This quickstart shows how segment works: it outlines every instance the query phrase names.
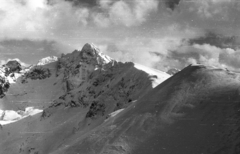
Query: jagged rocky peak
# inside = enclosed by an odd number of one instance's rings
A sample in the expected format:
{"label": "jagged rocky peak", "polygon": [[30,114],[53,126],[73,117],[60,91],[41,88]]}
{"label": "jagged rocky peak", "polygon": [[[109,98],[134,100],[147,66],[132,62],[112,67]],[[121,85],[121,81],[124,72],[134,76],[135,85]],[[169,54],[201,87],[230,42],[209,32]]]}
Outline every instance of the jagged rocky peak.
{"label": "jagged rocky peak", "polygon": [[21,64],[16,60],[11,60],[7,62],[6,65],[6,66],[10,68],[15,67],[21,67]]}
{"label": "jagged rocky peak", "polygon": [[22,67],[20,63],[16,60],[12,60],[8,61],[5,65],[3,65],[5,69],[5,76],[7,76],[12,73],[21,71],[22,69]]}
{"label": "jagged rocky peak", "polygon": [[44,65],[54,62],[58,60],[58,57],[54,56],[48,56],[50,57],[46,57],[38,61],[37,65]]}
{"label": "jagged rocky peak", "polygon": [[94,71],[98,69],[104,69],[108,66],[106,66],[109,62],[113,62],[113,60],[109,57],[100,52],[100,50],[93,44],[86,43],[80,51],[79,50],[75,50],[71,53],[66,54],[62,54],[60,58],[58,59],[57,70],[57,76],[63,74],[65,79],[67,80],[68,89],[73,89],[73,88],[78,86],[83,82],[87,80],[88,80],[89,75]]}
{"label": "jagged rocky peak", "polygon": [[81,50],[75,50],[71,53],[66,54],[62,54],[60,60],[63,61],[67,61],[73,63],[84,63],[92,65],[99,65],[106,64],[112,61],[113,61],[110,57],[105,55],[93,44],[86,43]]}
{"label": "jagged rocky peak", "polygon": [[95,45],[91,43],[92,44],[86,43],[83,47],[80,53],[81,59],[86,62],[89,63],[99,65],[108,63],[113,60],[109,57],[105,55],[101,52],[100,51]]}
{"label": "jagged rocky peak", "polygon": [[81,51],[84,52],[91,54],[92,54],[96,55],[97,53],[98,51],[99,53],[99,50],[93,43],[89,44],[91,43],[86,43],[83,47]]}

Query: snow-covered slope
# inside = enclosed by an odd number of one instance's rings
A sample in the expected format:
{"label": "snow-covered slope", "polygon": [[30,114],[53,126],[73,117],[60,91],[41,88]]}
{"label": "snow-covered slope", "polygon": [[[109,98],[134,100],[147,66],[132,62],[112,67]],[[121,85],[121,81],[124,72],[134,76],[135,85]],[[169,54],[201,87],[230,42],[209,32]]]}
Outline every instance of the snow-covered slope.
{"label": "snow-covered slope", "polygon": [[152,84],[153,88],[154,88],[162,82],[168,78],[169,78],[170,75],[166,73],[159,70],[158,70],[144,66],[140,64],[135,63],[134,66],[134,67],[147,73],[152,77]]}
{"label": "snow-covered slope", "polygon": [[239,89],[240,84],[239,75],[220,69],[199,65],[197,66],[190,66],[181,71],[158,86],[143,97],[124,110],[109,119],[94,129],[83,135],[81,129],[77,129],[72,137],[60,148],[50,153],[55,154],[62,154],[66,153],[71,154],[75,153],[94,154],[94,153],[103,154],[107,153],[112,154],[126,154],[130,153],[135,154],[177,154],[198,154],[205,153],[214,154],[218,153],[237,154],[240,152],[239,144],[240,145],[240,118],[239,114],[240,108],[239,98],[240,100]]}
{"label": "snow-covered slope", "polygon": [[[3,96],[0,100],[2,108],[0,112],[1,118],[6,124],[6,119],[13,120],[22,119],[0,127],[0,152],[4,154],[11,154],[16,153],[27,154],[31,153],[46,154],[134,154],[200,154],[204,153],[211,154],[236,154],[240,153],[240,102],[240,75],[229,71],[202,65],[191,65],[172,76],[160,71],[148,68],[139,64],[118,62],[104,55],[92,44],[86,44],[81,51],[76,50],[72,53],[60,56],[57,61],[43,65],[32,66],[29,70],[18,71],[19,76],[8,88],[4,85],[12,73],[3,77],[1,84]],[[42,109],[44,112],[37,112],[33,109]]]}
{"label": "snow-covered slope", "polygon": [[[76,132],[82,131],[82,135],[89,132],[97,127],[110,117],[114,117],[119,111],[123,111],[145,95],[145,94],[170,76],[165,73],[158,71],[136,64],[130,62],[126,63],[118,62],[103,54],[92,44],[85,44],[81,51],[76,50],[72,53],[60,56],[56,62],[56,58],[47,58],[36,65],[31,66],[18,72],[13,72],[6,75],[3,71],[2,75],[7,81],[11,80],[10,87],[3,91],[4,95],[0,100],[2,120],[0,123],[5,124],[9,122],[15,122],[10,124],[2,126],[2,130],[0,130],[0,149],[4,154],[21,153],[32,153],[36,152],[46,154],[64,148],[64,144],[69,142]],[[27,112],[30,106],[32,108],[31,112]]]}
{"label": "snow-covered slope", "polygon": [[38,61],[37,65],[46,65],[50,63],[56,62],[58,59],[56,56],[48,56],[50,57],[46,57]]}

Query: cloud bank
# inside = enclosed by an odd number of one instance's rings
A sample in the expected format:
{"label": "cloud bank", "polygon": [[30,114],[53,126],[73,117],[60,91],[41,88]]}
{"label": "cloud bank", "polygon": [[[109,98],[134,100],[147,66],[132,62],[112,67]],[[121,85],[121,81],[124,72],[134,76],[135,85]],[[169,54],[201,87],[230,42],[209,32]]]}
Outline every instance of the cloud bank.
{"label": "cloud bank", "polygon": [[[110,24],[128,26],[126,27],[138,25],[146,21],[146,17],[152,12],[157,11],[158,1],[156,0],[134,0],[130,1],[124,0],[120,1],[112,0],[99,0],[99,5],[92,7],[87,7],[90,5],[79,5],[83,3],[76,1],[52,0],[35,0],[37,1],[29,0],[1,0],[0,11],[0,39],[9,38],[19,39],[23,38],[36,39],[57,39],[64,38],[65,35],[70,35],[75,32],[81,32],[87,26],[95,26],[106,27],[112,25]],[[76,4],[81,3],[78,5]]]}
{"label": "cloud bank", "polygon": [[50,6],[47,0],[39,0],[35,1],[29,0],[1,0],[0,11],[0,17],[1,15],[0,22],[1,22],[0,27],[0,35],[1,39],[9,38],[20,39],[24,38],[33,39],[57,39],[58,37],[56,32],[62,32],[67,29],[71,29],[79,25],[87,25],[87,18],[89,15],[89,9],[85,8],[74,9],[70,2],[60,1],[51,5]]}
{"label": "cloud bank", "polygon": [[158,3],[160,3],[156,0],[142,0],[122,1],[104,0],[100,0],[99,2],[101,10],[100,12],[93,13],[92,15],[94,22],[98,25],[103,27],[107,27],[112,24],[119,25],[123,25],[128,27],[138,25],[146,21],[146,17],[152,12],[156,12],[158,7]]}
{"label": "cloud bank", "polygon": [[[182,68],[191,63],[201,63],[213,65],[220,67],[227,67],[234,70],[239,70],[239,28],[240,20],[233,16],[240,12],[240,3],[236,0],[203,0],[199,1],[179,0],[105,0],[4,0],[0,0],[0,60],[15,58],[17,57],[25,61],[30,60],[26,63],[33,63],[44,56],[55,55],[72,51],[76,48],[81,48],[86,42],[92,42],[96,44],[106,53],[116,59],[123,61],[134,61],[148,66],[157,68],[165,71],[172,67]],[[224,34],[216,34],[219,32]]]}
{"label": "cloud bank", "polygon": [[[112,57],[121,61],[132,61],[143,64],[147,66],[156,68],[165,71],[169,70],[171,68],[176,68],[181,69],[185,67],[190,64],[195,64],[199,63],[213,66],[223,68],[227,68],[230,70],[240,72],[240,48],[229,48],[222,42],[230,37],[225,37],[218,40],[220,42],[213,42],[216,44],[209,44],[206,42],[197,42],[199,41],[189,43],[191,39],[186,39],[179,37],[165,37],[160,39],[150,39],[142,38],[131,40],[127,39],[119,43],[102,46],[100,48]],[[198,40],[203,39],[204,36],[194,39]],[[222,46],[216,46],[222,43]]]}

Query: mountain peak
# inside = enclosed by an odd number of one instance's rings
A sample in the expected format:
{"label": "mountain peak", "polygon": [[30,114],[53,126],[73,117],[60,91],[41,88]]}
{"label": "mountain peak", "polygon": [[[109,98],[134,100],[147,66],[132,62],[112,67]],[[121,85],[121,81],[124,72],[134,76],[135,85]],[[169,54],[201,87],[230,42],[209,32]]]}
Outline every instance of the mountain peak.
{"label": "mountain peak", "polygon": [[108,56],[104,54],[101,52],[100,51],[93,43],[89,44],[91,43],[86,43],[83,47],[81,51],[80,50],[80,55],[83,60],[87,60],[85,59],[92,60],[97,60],[97,64],[105,64],[110,62],[111,61],[113,60]]}
{"label": "mountain peak", "polygon": [[97,56],[100,51],[97,47],[93,44],[86,43],[83,47],[81,51],[79,52],[81,52],[81,56],[84,58],[91,58],[89,57],[93,58],[97,57]]}
{"label": "mountain peak", "polygon": [[87,43],[83,46],[82,51],[83,52],[96,52],[94,53],[99,52],[99,49],[92,43]]}

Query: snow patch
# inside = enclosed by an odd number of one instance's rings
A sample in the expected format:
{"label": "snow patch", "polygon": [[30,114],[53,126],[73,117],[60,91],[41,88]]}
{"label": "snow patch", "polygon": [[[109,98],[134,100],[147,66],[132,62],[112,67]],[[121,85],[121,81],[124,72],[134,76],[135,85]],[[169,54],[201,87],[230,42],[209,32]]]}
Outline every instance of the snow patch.
{"label": "snow patch", "polygon": [[21,111],[7,110],[0,110],[0,124],[3,125],[9,124],[17,121],[27,117],[29,116],[33,116],[34,115],[42,112],[44,110],[36,109],[32,108],[34,107],[28,107],[24,109],[26,110],[25,111]]}
{"label": "snow patch", "polygon": [[48,56],[50,57],[46,57],[38,61],[37,65],[45,65],[50,63],[55,62],[58,60],[58,57],[54,56]]}
{"label": "snow patch", "polygon": [[108,56],[103,54],[102,52],[98,52],[98,55],[106,62],[104,63],[108,63],[112,61],[113,59]]}
{"label": "snow patch", "polygon": [[154,88],[165,80],[169,78],[172,75],[167,74],[166,72],[162,72],[162,71],[147,67],[140,64],[134,63],[134,67],[137,69],[141,70],[149,74],[149,76],[156,76],[156,77],[152,79],[152,87]]}
{"label": "snow patch", "polygon": [[121,109],[117,110],[109,114],[110,117],[114,117],[115,116],[124,110],[125,109]]}
{"label": "snow patch", "polygon": [[5,77],[7,78],[7,82],[8,80],[10,84],[15,83],[16,83],[16,80],[23,75],[18,73],[12,73],[15,75],[13,77],[9,76]]}
{"label": "snow patch", "polygon": [[105,121],[105,122],[109,120],[109,118],[113,118],[114,117],[124,110],[124,108],[122,109],[120,109],[113,112],[109,114],[108,115],[106,120]]}

